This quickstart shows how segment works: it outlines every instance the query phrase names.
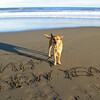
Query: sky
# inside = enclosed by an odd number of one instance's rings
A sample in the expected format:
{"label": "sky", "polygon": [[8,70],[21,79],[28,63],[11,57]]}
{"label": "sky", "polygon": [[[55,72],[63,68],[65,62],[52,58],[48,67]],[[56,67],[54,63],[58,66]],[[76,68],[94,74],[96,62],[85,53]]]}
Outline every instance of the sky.
{"label": "sky", "polygon": [[100,7],[100,0],[0,0],[0,8],[17,7]]}

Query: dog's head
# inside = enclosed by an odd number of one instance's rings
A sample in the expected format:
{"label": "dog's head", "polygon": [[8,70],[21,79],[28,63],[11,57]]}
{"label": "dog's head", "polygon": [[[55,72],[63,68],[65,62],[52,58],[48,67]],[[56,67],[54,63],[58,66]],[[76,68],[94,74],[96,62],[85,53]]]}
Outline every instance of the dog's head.
{"label": "dog's head", "polygon": [[53,43],[55,46],[59,44],[60,43],[62,38],[64,37],[62,36],[54,36],[51,32],[51,37],[53,41]]}

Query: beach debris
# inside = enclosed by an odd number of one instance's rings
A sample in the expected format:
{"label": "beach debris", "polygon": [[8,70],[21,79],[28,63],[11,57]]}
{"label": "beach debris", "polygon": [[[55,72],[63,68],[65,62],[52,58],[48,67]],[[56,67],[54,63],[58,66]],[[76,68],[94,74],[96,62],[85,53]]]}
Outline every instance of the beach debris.
{"label": "beach debris", "polygon": [[74,96],[74,98],[75,100],[79,100],[80,99],[79,96]]}

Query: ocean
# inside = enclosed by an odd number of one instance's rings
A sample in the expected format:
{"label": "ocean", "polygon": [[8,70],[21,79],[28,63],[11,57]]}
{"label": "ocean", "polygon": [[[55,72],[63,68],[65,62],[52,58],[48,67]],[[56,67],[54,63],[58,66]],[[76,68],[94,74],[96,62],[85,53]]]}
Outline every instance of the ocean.
{"label": "ocean", "polygon": [[100,8],[84,7],[29,7],[25,8],[21,7],[19,8],[0,8],[0,32],[12,32],[19,31],[36,30],[47,29],[60,28],[64,28],[81,27],[100,27]]}

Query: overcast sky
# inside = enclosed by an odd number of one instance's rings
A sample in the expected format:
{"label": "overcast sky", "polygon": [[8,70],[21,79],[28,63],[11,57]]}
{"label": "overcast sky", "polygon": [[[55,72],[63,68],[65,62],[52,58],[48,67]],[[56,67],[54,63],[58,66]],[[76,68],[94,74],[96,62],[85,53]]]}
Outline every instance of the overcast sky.
{"label": "overcast sky", "polygon": [[7,7],[5,8],[10,7],[100,7],[100,0],[0,0],[0,8],[4,8]]}

